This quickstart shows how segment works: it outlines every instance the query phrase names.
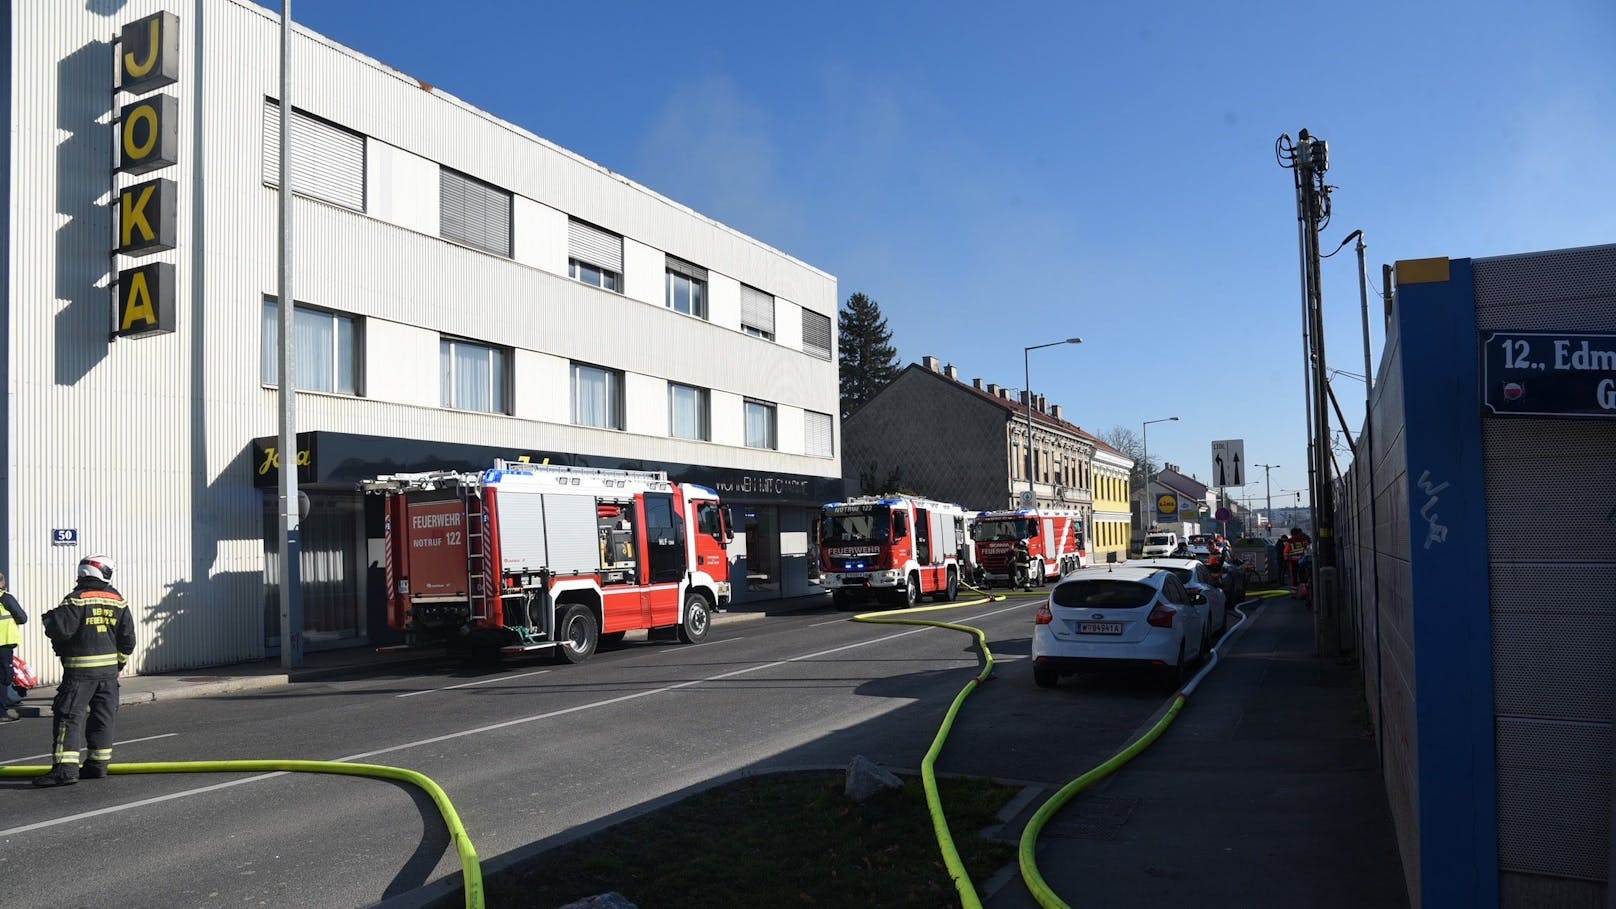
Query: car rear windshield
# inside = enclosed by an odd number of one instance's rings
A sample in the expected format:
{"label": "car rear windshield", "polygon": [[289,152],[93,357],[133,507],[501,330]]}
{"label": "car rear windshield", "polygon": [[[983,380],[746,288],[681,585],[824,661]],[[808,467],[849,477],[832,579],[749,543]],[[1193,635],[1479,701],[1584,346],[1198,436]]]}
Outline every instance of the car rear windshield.
{"label": "car rear windshield", "polygon": [[1054,589],[1051,599],[1055,605],[1072,608],[1130,608],[1144,606],[1150,602],[1155,592],[1151,586],[1136,582],[1117,580],[1091,580],[1087,581],[1062,583]]}
{"label": "car rear windshield", "polygon": [[1169,535],[1149,535],[1146,539],[1146,545],[1171,545],[1173,538]]}
{"label": "car rear windshield", "polygon": [[1167,570],[1179,579],[1182,583],[1188,583],[1194,580],[1193,570],[1185,568],[1168,568]]}

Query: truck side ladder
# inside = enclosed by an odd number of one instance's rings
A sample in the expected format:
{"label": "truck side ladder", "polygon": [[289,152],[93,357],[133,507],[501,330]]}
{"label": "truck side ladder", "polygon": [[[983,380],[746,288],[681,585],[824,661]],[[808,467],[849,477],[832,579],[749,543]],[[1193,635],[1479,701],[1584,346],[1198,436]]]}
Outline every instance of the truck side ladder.
{"label": "truck side ladder", "polygon": [[490,619],[489,613],[491,578],[489,572],[487,538],[487,515],[481,489],[462,485],[459,491],[465,504],[466,524],[466,541],[469,618],[473,621]]}

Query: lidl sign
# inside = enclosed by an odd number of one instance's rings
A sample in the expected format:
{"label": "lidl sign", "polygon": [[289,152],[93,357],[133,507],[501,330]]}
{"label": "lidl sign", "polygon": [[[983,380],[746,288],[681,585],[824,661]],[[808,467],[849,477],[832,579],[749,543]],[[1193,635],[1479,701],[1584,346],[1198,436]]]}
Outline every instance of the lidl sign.
{"label": "lidl sign", "polygon": [[[144,175],[178,163],[179,100],[170,95],[149,93],[179,80],[178,16],[168,12],[160,12],[132,22],[120,31],[118,55],[119,90],[141,96],[119,108],[117,145],[120,159],[114,173]],[[157,178],[119,188],[113,204],[118,231],[114,253],[135,259],[176,247],[177,190],[174,180]],[[134,338],[175,331],[175,270],[172,263],[150,263],[118,271],[114,337]]]}

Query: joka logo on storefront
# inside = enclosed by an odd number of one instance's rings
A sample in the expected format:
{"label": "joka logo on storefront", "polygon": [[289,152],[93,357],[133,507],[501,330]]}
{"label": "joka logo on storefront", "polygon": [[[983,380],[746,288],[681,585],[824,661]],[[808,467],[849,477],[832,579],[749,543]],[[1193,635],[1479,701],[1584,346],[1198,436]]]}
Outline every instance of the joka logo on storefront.
{"label": "joka logo on storefront", "polygon": [[[179,81],[178,17],[162,11],[129,24],[120,33],[117,54],[121,91],[143,96],[120,107],[118,114],[119,173],[142,176],[177,163],[178,101],[172,95],[148,93]],[[174,180],[158,178],[121,187],[114,203],[119,234],[115,252],[134,259],[176,247],[176,186]],[[174,332],[175,267],[172,263],[158,261],[118,271],[115,336],[133,338]]]}

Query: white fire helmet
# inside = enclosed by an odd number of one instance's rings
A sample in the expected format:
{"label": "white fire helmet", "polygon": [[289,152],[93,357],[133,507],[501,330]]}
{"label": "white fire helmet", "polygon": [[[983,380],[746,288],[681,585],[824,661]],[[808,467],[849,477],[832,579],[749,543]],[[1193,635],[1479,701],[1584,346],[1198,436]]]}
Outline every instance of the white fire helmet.
{"label": "white fire helmet", "polygon": [[78,576],[95,578],[109,583],[112,576],[114,565],[110,557],[103,555],[92,555],[80,560],[78,567]]}

